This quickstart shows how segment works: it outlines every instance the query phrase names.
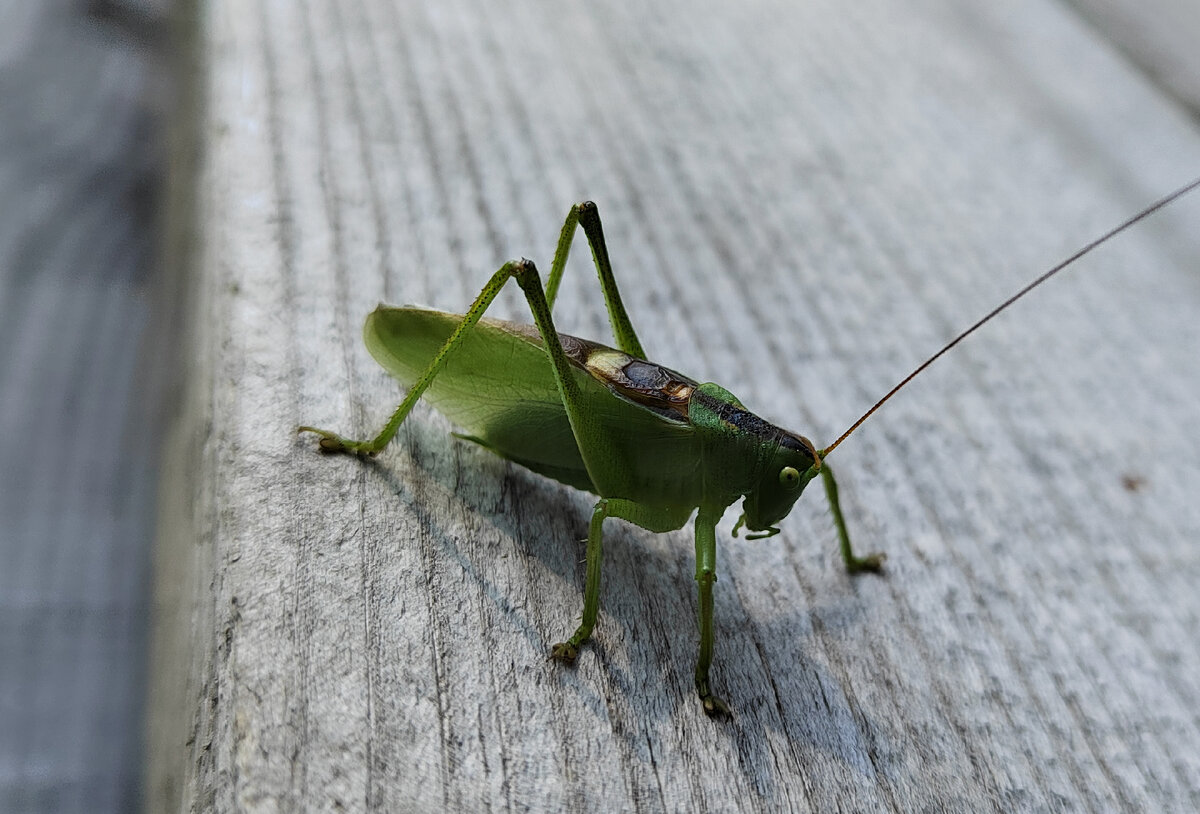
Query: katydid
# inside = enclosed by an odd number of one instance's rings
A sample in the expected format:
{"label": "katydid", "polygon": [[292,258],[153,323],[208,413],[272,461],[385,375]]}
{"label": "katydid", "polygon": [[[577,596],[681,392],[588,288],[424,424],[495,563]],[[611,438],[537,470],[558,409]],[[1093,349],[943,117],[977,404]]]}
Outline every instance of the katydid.
{"label": "katydid", "polygon": [[[829,446],[821,449],[801,435],[776,427],[748,411],[736,397],[715,383],[700,383],[648,360],[620,298],[595,204],[586,201],[571,208],[563,226],[545,288],[531,260],[510,261],[497,270],[463,316],[420,307],[380,307],[365,320],[364,337],[368,350],[387,371],[411,388],[380,433],[370,440],[351,441],[329,431],[304,426],[299,431],[317,433],[321,450],[373,457],[386,447],[421,396],[467,432],[460,436],[535,472],[597,495],[587,537],[584,600],[581,624],[567,640],[551,647],[552,658],[570,665],[592,632],[598,614],[604,519],[616,516],[656,533],[680,529],[694,513],[699,648],[694,684],[706,714],[728,714],[728,706],[711,690],[709,674],[713,651],[713,584],[716,579],[716,524],[729,506],[743,498],[742,513],[733,531],[745,526],[751,538],[771,537],[810,481],[821,477],[834,521],[845,566],[852,573],[880,571],[884,554],[854,554],[827,456],[883,404],[944,353],[1024,295],[1102,243],[1200,185],[1198,178],[1108,232],[1043,274],[957,336],[894,387]],[[581,226],[589,242],[617,348],[557,333],[551,312],[577,227]],[[482,318],[509,279],[515,279],[525,294],[534,326]]]}

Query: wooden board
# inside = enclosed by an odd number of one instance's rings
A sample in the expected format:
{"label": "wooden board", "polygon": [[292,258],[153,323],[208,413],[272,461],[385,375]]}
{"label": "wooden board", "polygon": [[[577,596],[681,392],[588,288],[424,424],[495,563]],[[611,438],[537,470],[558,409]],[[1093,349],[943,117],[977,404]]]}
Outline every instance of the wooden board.
{"label": "wooden board", "polygon": [[[372,434],[401,396],[360,345],[360,321],[378,300],[462,308],[504,259],[527,255],[545,266],[571,202],[597,200],[631,315],[654,358],[701,380],[718,380],[764,416],[826,443],[939,344],[1042,270],[1200,170],[1200,128],[1085,24],[1053,2],[940,3],[921,8],[884,3],[633,4],[214,2],[202,6],[203,107],[191,128],[204,150],[191,223],[199,230],[191,327],[192,387],[176,429],[162,527],[149,790],[153,808],[469,811],[1191,810],[1200,804],[1200,591],[1200,444],[1194,431],[1200,337],[1200,198],[1183,202],[1105,248],[940,363],[834,454],[858,546],[888,552],[887,576],[850,579],[837,563],[833,530],[819,493],[806,498],[771,541],[728,540],[733,515],[721,527],[714,682],[736,711],[731,722],[708,721],[693,695],[695,617],[690,534],[653,535],[616,523],[608,537],[597,639],[571,671],[546,662],[547,647],[574,627],[580,609],[588,499],[451,438],[447,422],[420,406],[389,451],[371,464],[319,456],[293,429],[301,422]],[[607,328],[585,252],[579,252],[556,310],[563,331],[601,338]],[[495,315],[522,319],[523,302],[510,291]]]}
{"label": "wooden board", "polygon": [[1149,0],[1135,6],[1115,0],[1067,0],[1096,29],[1099,35],[1122,52],[1135,67],[1148,75],[1161,90],[1187,108],[1195,115],[1200,115],[1200,52],[1193,46],[1200,33],[1200,5],[1172,0]]}

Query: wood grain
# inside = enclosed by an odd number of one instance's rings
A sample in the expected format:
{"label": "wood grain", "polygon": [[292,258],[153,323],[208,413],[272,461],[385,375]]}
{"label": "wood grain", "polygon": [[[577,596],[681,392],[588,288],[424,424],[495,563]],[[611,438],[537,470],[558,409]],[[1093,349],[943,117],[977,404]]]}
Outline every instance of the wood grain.
{"label": "wood grain", "polygon": [[1133,6],[1114,0],[1068,0],[1070,6],[1078,10],[1081,16],[1098,30],[1098,35],[1121,51],[1133,65],[1148,75],[1161,90],[1185,107],[1195,116],[1200,115],[1200,54],[1192,45],[1200,34],[1200,5],[1172,0],[1153,0]]}
{"label": "wood grain", "polygon": [[[197,179],[191,390],[177,427],[162,532],[150,798],[155,809],[659,811],[1012,811],[1191,810],[1200,804],[1200,595],[1200,443],[1192,429],[1198,391],[1200,200],[1187,200],[1119,239],[940,363],[835,453],[846,509],[860,547],[888,552],[887,576],[850,579],[838,565],[832,523],[813,494],[769,541],[730,540],[722,524],[715,684],[736,710],[732,722],[708,721],[692,693],[695,628],[690,537],[615,525],[608,537],[597,639],[571,671],[546,662],[547,647],[572,628],[580,608],[588,499],[451,438],[445,419],[420,406],[389,451],[370,464],[319,456],[293,430],[300,423],[373,433],[401,395],[360,344],[360,322],[378,300],[462,308],[504,259],[526,255],[545,265],[571,202],[597,200],[632,317],[655,359],[702,380],[718,380],[764,416],[826,443],[943,340],[1056,260],[1198,172],[1200,129],[1077,18],[1052,2],[938,3],[919,8],[880,3],[617,4],[212,2],[202,7],[203,107],[193,126],[204,152]],[[601,338],[606,328],[585,251],[570,266],[557,313],[563,331]],[[495,315],[523,319],[521,299],[506,293]]]}

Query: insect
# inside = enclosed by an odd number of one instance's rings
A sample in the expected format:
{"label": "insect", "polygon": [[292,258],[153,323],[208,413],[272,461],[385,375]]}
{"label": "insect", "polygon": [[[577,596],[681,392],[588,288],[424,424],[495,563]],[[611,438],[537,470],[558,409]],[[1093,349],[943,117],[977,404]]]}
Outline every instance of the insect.
{"label": "insect", "polygon": [[[845,567],[852,573],[881,571],[884,554],[857,555],[852,547],[828,456],[884,403],[946,352],[1017,300],[1102,243],[1200,185],[1199,178],[1138,213],[1037,278],[965,330],[898,383],[827,448],[819,448],[803,436],[775,426],[753,414],[732,394],[717,384],[701,383],[648,360],[620,298],[596,206],[586,201],[569,209],[545,286],[531,260],[510,261],[496,271],[463,316],[419,307],[380,307],[365,320],[364,339],[370,354],[409,390],[380,433],[370,440],[348,440],[330,431],[304,426],[298,431],[316,433],[322,451],[373,457],[387,446],[420,397],[467,431],[460,436],[535,472],[597,495],[587,537],[584,599],[581,623],[570,637],[550,648],[552,659],[571,664],[593,631],[599,607],[603,523],[616,516],[656,533],[677,530],[694,517],[699,640],[694,684],[705,712],[714,717],[729,713],[728,705],[712,692],[709,675],[713,654],[713,585],[716,579],[716,525],[730,505],[744,500],[734,533],[744,526],[752,539],[773,536],[809,482],[821,478],[832,514]],[[615,348],[556,332],[551,312],[577,227],[583,228],[591,249],[614,336]],[[482,318],[508,280],[516,279],[533,314],[534,326]]]}

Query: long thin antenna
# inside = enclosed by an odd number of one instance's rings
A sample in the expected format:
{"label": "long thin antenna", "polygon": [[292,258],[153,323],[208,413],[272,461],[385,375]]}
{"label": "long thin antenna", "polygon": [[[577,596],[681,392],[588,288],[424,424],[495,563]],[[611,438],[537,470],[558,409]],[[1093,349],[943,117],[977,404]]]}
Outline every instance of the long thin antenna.
{"label": "long thin antenna", "polygon": [[1200,186],[1200,177],[1157,201],[1124,222],[1087,244],[1067,258],[1035,279],[958,335],[909,374],[869,409],[830,445],[821,452],[822,459],[835,449],[885,403],[935,361],[972,333],[1034,289],[1094,249],[1187,193]]}

